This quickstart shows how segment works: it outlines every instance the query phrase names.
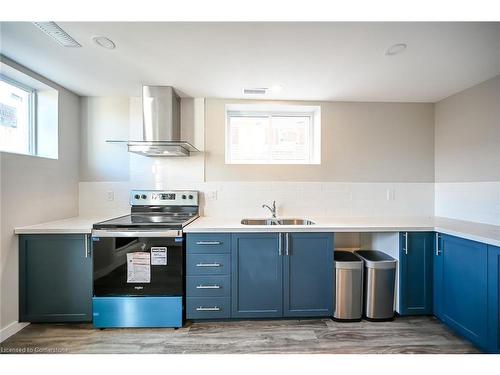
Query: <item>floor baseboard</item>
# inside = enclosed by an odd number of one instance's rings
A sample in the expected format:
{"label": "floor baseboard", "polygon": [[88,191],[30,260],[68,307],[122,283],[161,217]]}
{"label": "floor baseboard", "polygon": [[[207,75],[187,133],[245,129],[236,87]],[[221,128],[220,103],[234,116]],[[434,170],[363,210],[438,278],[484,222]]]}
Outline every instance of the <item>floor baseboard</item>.
{"label": "floor baseboard", "polygon": [[4,341],[11,336],[15,334],[30,324],[31,323],[24,322],[26,323],[21,323],[17,321],[14,321],[1,329],[0,332],[0,342]]}

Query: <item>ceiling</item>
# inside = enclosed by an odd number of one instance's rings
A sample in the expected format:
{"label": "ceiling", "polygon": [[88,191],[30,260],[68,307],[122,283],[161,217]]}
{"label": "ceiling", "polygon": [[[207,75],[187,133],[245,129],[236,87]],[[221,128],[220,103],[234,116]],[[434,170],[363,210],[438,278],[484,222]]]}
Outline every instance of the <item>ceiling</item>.
{"label": "ceiling", "polygon": [[[80,95],[93,96],[140,96],[142,84],[173,85],[185,96],[206,97],[357,101],[390,101],[435,102],[457,92],[500,74],[500,23],[401,23],[334,23],[215,23],[135,22],[57,22],[60,26],[81,44],[83,48],[66,48],[61,46],[28,22],[1,22],[0,27],[0,47],[1,53],[56,82]],[[283,90],[263,96],[243,95],[243,88],[268,87],[281,84]],[[94,44],[90,38],[97,35],[107,36],[116,43],[116,49],[108,50]],[[387,48],[396,43],[406,43],[409,47],[401,55],[385,56]]]}

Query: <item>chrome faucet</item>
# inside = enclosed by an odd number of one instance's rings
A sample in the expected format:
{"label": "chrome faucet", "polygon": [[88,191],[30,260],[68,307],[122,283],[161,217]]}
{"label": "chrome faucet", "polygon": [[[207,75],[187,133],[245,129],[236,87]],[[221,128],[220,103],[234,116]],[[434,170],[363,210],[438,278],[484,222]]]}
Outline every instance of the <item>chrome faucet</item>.
{"label": "chrome faucet", "polygon": [[273,201],[272,208],[268,205],[264,204],[263,203],[262,208],[266,208],[270,210],[272,215],[272,218],[275,219],[276,219],[276,203],[277,202]]}

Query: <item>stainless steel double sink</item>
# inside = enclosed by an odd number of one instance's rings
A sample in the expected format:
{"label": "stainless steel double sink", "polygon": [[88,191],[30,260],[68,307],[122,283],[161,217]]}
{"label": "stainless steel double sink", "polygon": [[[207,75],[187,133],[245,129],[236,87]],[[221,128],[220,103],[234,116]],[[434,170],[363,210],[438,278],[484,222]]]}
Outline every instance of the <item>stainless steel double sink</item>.
{"label": "stainless steel double sink", "polygon": [[265,226],[272,225],[313,225],[316,223],[310,220],[300,218],[278,219],[258,219],[246,218],[241,220],[241,224],[246,225],[261,225]]}

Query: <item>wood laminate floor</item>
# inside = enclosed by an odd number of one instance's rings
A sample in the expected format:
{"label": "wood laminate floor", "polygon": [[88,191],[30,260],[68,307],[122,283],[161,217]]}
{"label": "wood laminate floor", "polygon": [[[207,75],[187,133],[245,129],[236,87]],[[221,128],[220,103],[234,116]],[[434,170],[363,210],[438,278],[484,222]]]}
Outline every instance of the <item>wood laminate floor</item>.
{"label": "wood laminate floor", "polygon": [[189,323],[182,329],[95,329],[89,324],[32,324],[0,344],[0,352],[73,353],[212,353],[220,354],[233,353],[413,353],[441,354],[446,353],[475,353],[479,351],[466,341],[458,337],[433,317],[401,317],[392,322],[379,322],[339,323],[328,319],[203,322]]}

